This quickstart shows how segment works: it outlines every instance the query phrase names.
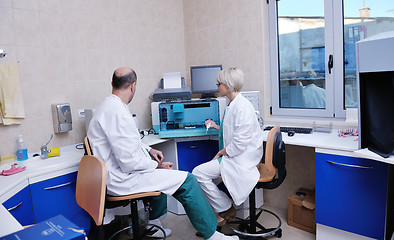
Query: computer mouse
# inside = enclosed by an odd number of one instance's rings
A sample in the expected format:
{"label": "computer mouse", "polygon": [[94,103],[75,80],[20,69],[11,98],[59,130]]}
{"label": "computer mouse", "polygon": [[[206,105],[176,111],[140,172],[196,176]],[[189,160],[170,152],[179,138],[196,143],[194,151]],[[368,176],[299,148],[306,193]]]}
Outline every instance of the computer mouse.
{"label": "computer mouse", "polygon": [[295,132],[296,131],[288,131],[288,133],[287,133],[289,137],[290,137],[294,136]]}

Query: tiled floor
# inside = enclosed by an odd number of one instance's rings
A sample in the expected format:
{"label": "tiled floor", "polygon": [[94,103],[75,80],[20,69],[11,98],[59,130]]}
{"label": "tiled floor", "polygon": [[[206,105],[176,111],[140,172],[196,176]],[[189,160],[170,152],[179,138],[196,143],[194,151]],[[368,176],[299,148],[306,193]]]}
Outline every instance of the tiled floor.
{"label": "tiled floor", "polygon": [[[200,238],[195,235],[196,231],[191,224],[189,220],[186,215],[177,215],[170,213],[168,213],[165,219],[162,220],[162,225],[166,228],[172,229],[172,235],[167,239],[172,240],[203,240]],[[282,238],[277,238],[273,236],[267,239],[290,240],[312,240],[316,239],[316,235],[290,226],[287,223],[287,209],[278,209],[267,206],[264,206],[265,209],[272,211],[279,215],[281,219],[282,223]],[[262,225],[267,224],[264,226],[273,226],[278,221],[274,218],[268,217],[264,219],[270,219],[272,220],[265,223],[265,220]],[[130,239],[130,237],[124,234],[118,238],[122,240]],[[222,231],[226,233],[232,231],[227,226]],[[266,225],[268,224],[274,224],[272,225]],[[264,218],[264,216],[261,217]]]}

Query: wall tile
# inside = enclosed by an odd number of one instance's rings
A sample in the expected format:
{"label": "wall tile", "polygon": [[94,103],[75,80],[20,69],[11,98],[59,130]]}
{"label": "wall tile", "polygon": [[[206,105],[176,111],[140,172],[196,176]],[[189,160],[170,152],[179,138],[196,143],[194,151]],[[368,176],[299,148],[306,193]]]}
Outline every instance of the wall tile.
{"label": "wall tile", "polygon": [[199,1],[200,5],[198,5],[196,9],[197,11],[193,14],[198,14],[197,21],[197,28],[199,29],[204,28],[210,26],[218,26],[222,24],[223,22],[221,3],[221,1],[219,0],[201,0]]}
{"label": "wall tile", "polygon": [[100,81],[107,78],[104,77],[109,75],[106,69],[105,53],[104,48],[102,49],[97,49],[87,50],[85,51],[87,63],[87,70],[88,68],[87,74],[88,80],[93,81]]}
{"label": "wall tile", "polygon": [[75,82],[79,83],[84,82],[87,80],[87,60],[86,55],[84,51],[75,51],[71,50],[65,52],[66,64],[66,74],[68,82]]}
{"label": "wall tile", "polygon": [[234,48],[238,46],[238,31],[236,22],[234,19],[234,21],[229,23],[225,23],[222,27],[223,27],[223,48],[225,49]]}
{"label": "wall tile", "polygon": [[67,82],[67,55],[68,49],[60,48],[53,48],[47,47],[45,53],[45,57],[44,64],[46,64],[45,73],[45,81],[58,82]]}
{"label": "wall tile", "polygon": [[12,5],[12,0],[3,0],[1,1],[0,2],[0,7],[10,7],[11,9]]}
{"label": "wall tile", "polygon": [[38,9],[38,0],[13,0],[13,6],[15,9],[19,9],[30,10],[37,11]]}
{"label": "wall tile", "polygon": [[3,24],[0,24],[0,44],[3,45],[10,45],[15,43],[15,33],[13,17],[13,12],[12,8],[2,7],[0,7],[0,22]]}
{"label": "wall tile", "polygon": [[255,18],[257,16],[261,16],[263,8],[262,9],[262,4],[265,4],[265,1],[255,0],[251,1],[247,1],[237,0],[236,3],[237,13],[237,17],[239,20],[243,20],[251,18]]}
{"label": "wall tile", "polygon": [[38,5],[39,11],[43,12],[60,14],[61,12],[62,14],[62,0],[38,0]]}
{"label": "wall tile", "polygon": [[258,18],[250,18],[250,19],[242,21],[238,21],[237,24],[238,47],[248,47],[261,46],[262,44],[262,31],[261,20]]}
{"label": "wall tile", "polygon": [[43,43],[39,18],[39,15],[37,11],[32,11],[20,10],[14,9],[14,27],[16,44],[19,45],[37,46],[41,46]]}
{"label": "wall tile", "polygon": [[240,1],[238,0],[222,0],[221,9],[221,10],[223,14],[223,24],[227,24],[235,22],[237,18],[237,1]]}
{"label": "wall tile", "polygon": [[[22,83],[32,83],[40,85],[44,83],[46,75],[45,74],[45,64],[42,63],[45,62],[46,58],[45,47],[25,46],[19,46],[16,48],[17,60],[19,61],[19,65],[18,65],[20,81]],[[8,59],[8,54],[7,57]]]}
{"label": "wall tile", "polygon": [[43,45],[47,46],[56,47],[65,47],[65,34],[63,30],[64,28],[64,23],[66,20],[62,15],[54,13],[46,13],[44,12],[39,14],[41,32],[43,39]]}

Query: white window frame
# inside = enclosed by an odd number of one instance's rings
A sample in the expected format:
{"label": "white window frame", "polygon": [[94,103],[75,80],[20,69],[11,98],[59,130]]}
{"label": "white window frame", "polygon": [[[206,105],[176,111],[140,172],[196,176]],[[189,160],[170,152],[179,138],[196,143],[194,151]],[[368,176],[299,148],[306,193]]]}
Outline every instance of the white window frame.
{"label": "white window frame", "polygon": [[[344,119],[346,115],[344,107],[344,72],[343,49],[343,0],[324,0],[325,38],[325,52],[326,92],[326,109],[308,109],[286,108],[279,108],[279,72],[278,39],[277,4],[277,0],[272,0],[268,1],[269,20],[270,61],[271,87],[272,116],[285,116],[332,119]],[[333,67],[330,75],[328,69],[327,64],[330,54],[333,54]]]}

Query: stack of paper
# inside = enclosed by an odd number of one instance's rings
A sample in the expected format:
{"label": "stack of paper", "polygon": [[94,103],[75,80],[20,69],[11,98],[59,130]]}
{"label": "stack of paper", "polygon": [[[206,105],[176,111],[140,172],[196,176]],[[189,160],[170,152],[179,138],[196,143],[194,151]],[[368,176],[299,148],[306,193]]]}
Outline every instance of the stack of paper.
{"label": "stack of paper", "polygon": [[181,88],[181,76],[180,72],[174,72],[170,73],[164,73],[163,76],[163,89],[176,88]]}

